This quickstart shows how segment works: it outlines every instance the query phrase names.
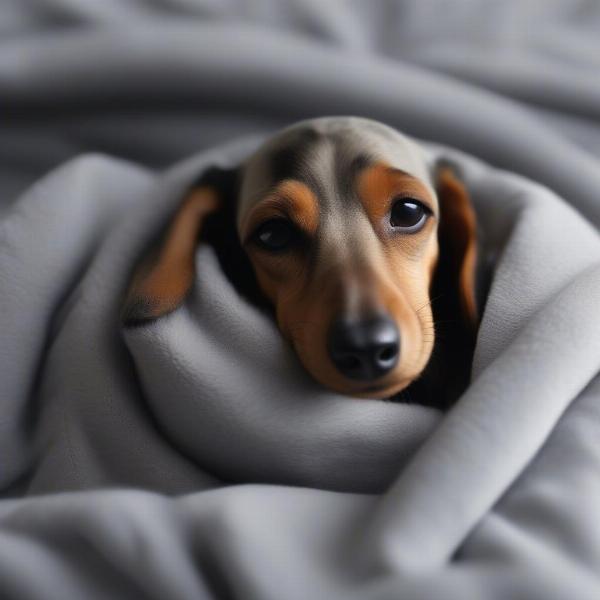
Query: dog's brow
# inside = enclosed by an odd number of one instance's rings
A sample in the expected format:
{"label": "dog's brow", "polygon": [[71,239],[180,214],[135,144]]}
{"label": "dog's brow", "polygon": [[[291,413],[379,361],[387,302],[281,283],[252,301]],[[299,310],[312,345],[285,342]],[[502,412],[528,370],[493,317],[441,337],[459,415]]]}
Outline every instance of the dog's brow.
{"label": "dog's brow", "polygon": [[308,234],[313,234],[317,226],[318,216],[317,204],[313,193],[308,186],[298,181],[290,179],[271,187],[261,200],[255,205],[248,215],[242,229],[246,238],[252,227],[256,226],[261,219],[278,214],[291,220]]}
{"label": "dog's brow", "polygon": [[420,179],[409,173],[401,169],[393,167],[387,166],[385,168],[390,174],[402,176],[402,177],[410,179],[417,182],[421,183]]}
{"label": "dog's brow", "polygon": [[431,196],[430,192],[425,185],[421,179],[401,169],[395,167],[387,166],[385,168],[387,172],[391,174],[402,178],[407,180],[411,184],[415,184],[419,186],[427,195],[428,205],[435,215],[439,214],[438,213],[437,203],[432,200],[434,200]]}

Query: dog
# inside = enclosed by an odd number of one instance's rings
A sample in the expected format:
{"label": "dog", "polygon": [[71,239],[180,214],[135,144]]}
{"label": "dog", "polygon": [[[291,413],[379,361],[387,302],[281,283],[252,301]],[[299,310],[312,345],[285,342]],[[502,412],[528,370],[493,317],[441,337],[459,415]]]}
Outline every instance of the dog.
{"label": "dog", "polygon": [[137,267],[125,300],[123,314],[125,327],[142,326],[178,308],[194,282],[196,249],[200,239],[215,246],[221,265],[241,293],[272,314],[282,335],[289,340],[306,371],[323,386],[345,395],[377,399],[394,399],[444,408],[452,404],[468,383],[478,319],[475,285],[477,250],[477,221],[466,188],[452,168],[443,164],[431,164],[418,143],[382,123],[357,117],[326,117],[296,123],[270,138],[240,166],[231,170],[211,169],[189,190],[160,240]]}

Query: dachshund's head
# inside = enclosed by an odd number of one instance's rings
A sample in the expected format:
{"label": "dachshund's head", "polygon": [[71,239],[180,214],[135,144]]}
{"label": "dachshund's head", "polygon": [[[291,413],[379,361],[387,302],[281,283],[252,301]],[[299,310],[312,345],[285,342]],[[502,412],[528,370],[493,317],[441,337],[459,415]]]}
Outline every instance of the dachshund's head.
{"label": "dachshund's head", "polygon": [[434,304],[436,294],[464,333],[464,344],[472,335],[476,314],[473,287],[475,252],[475,218],[463,186],[448,168],[431,167],[419,145],[389,127],[369,120],[353,118],[326,118],[298,123],[270,139],[238,169],[226,186],[205,181],[193,190],[181,206],[159,252],[139,269],[127,301],[126,314],[130,323],[140,323],[171,310],[180,303],[193,279],[193,255],[204,217],[226,202],[235,208],[230,226],[236,230],[237,240],[263,298],[270,304],[282,334],[289,340],[308,372],[326,387],[353,396],[388,398],[416,381],[429,363],[436,339]]}

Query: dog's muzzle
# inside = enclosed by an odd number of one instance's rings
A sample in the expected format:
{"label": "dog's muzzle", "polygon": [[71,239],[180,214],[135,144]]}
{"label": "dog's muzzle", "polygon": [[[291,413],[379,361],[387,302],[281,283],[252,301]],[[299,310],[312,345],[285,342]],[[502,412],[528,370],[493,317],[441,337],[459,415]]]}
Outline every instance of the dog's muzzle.
{"label": "dog's muzzle", "polygon": [[398,329],[394,321],[386,316],[379,316],[363,320],[350,320],[342,318],[335,320],[330,329],[328,339],[328,349],[330,358],[338,371],[344,376],[350,379],[365,381],[376,380],[391,371],[397,364],[400,351],[400,337]]}

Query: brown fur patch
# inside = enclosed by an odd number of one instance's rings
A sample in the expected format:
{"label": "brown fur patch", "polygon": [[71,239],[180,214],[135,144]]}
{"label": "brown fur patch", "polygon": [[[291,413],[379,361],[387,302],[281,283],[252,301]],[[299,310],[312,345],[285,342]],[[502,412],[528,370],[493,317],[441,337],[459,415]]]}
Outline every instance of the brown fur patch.
{"label": "brown fur patch", "polygon": [[243,240],[247,239],[260,223],[270,218],[282,217],[290,220],[301,230],[308,235],[313,235],[317,228],[319,219],[318,201],[308,186],[296,180],[284,180],[269,194],[252,208],[242,224],[241,229],[241,236]]}
{"label": "brown fur patch", "polygon": [[444,234],[453,253],[454,268],[458,274],[458,285],[461,307],[467,322],[475,328],[478,318],[478,314],[475,293],[475,269],[477,257],[477,243],[476,216],[469,199],[468,194],[464,186],[449,168],[441,168],[438,177],[438,191],[440,199],[442,218],[444,222]]}
{"label": "brown fur patch", "polygon": [[[254,268],[259,286],[267,298],[276,306],[289,297],[293,296],[304,283],[307,265],[300,254],[295,251],[274,255],[261,251],[249,243],[251,235],[261,223],[274,218],[284,218],[289,220],[309,238],[314,237],[319,223],[319,213],[317,200],[310,188],[301,182],[293,180],[284,180],[262,200],[254,206],[244,220],[241,227],[241,236]],[[287,334],[284,321],[279,322],[283,334]]]}
{"label": "brown fur patch", "polygon": [[390,210],[390,203],[393,198],[400,196],[412,197],[421,201],[435,214],[437,214],[437,204],[425,185],[419,180],[407,173],[384,164],[379,163],[364,170],[358,178],[358,188],[360,199],[367,214],[374,225],[379,225],[380,221]]}
{"label": "brown fur patch", "polygon": [[[274,305],[278,324],[283,334],[292,340],[299,356],[313,376],[333,389],[361,396],[388,396],[407,386],[425,367],[433,346],[433,333],[429,294],[432,273],[437,255],[436,219],[431,217],[421,232],[401,236],[384,226],[394,198],[400,195],[419,199],[436,215],[438,207],[425,185],[407,173],[379,164],[364,170],[354,182],[365,214],[350,216],[343,204],[336,208],[345,214],[330,214],[326,217],[333,220],[335,232],[321,222],[319,252],[315,264],[309,264],[308,252],[296,251],[272,254],[247,246],[260,287]],[[371,383],[347,381],[335,368],[327,352],[327,335],[333,320],[350,312],[359,318],[379,313],[389,314],[398,325],[402,338],[401,357],[397,367],[378,382],[380,389],[374,392]],[[279,216],[288,218],[308,233],[312,244],[318,223],[317,200],[303,183],[287,180],[257,205],[243,222],[242,235],[247,238],[262,221]]]}
{"label": "brown fur patch", "polygon": [[124,319],[127,324],[134,324],[154,319],[175,309],[181,303],[192,284],[195,274],[194,258],[199,234],[206,217],[217,209],[219,202],[216,194],[212,188],[203,187],[192,190],[186,197],[177,211],[163,238],[159,248],[153,250],[145,260],[137,267],[125,301],[124,310]]}

